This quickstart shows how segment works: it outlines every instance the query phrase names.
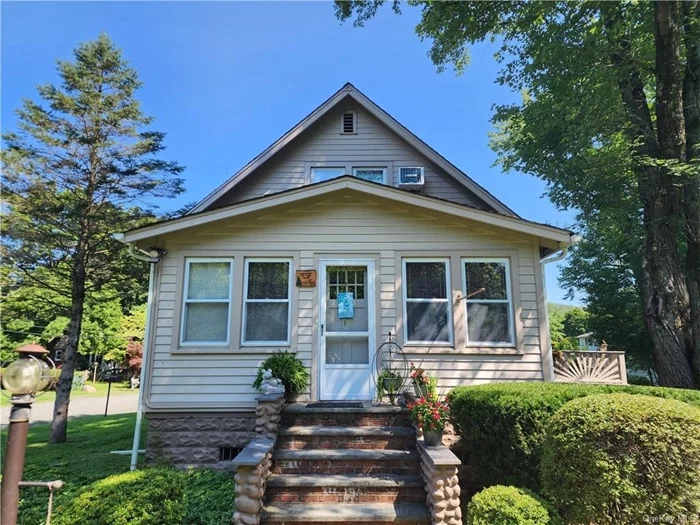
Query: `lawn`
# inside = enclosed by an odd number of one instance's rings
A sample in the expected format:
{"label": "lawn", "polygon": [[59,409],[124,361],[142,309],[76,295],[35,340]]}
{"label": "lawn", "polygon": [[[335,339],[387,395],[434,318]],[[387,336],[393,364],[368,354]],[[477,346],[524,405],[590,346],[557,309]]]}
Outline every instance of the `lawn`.
{"label": "lawn", "polygon": [[[23,479],[27,481],[50,481],[60,479],[65,483],[64,488],[56,493],[54,500],[54,516],[60,513],[62,505],[66,504],[82,490],[93,482],[111,475],[128,472],[130,463],[130,455],[117,455],[108,453],[113,450],[131,449],[135,422],[135,414],[124,414],[106,417],[93,416],[70,419],[68,429],[68,442],[61,444],[47,445],[49,425],[40,424],[30,427]],[[182,525],[228,525],[232,516],[233,486],[231,475],[210,473],[199,477],[182,473],[186,479],[189,512]],[[18,525],[41,525],[45,523],[48,500],[48,490],[39,488],[22,488]],[[215,518],[203,515],[202,508],[218,512]],[[3,459],[6,440],[6,429],[1,434]],[[145,426],[141,441],[145,443]]]}
{"label": "lawn", "polygon": [[[96,392],[88,392],[77,390],[71,391],[71,399],[78,397],[103,397],[107,395],[108,383],[104,382],[96,382],[94,385],[91,380],[85,384],[96,387]],[[116,395],[137,394],[138,390],[132,390],[127,383],[113,383],[111,388],[110,397]],[[53,403],[55,400],[55,391],[50,391],[37,396],[35,403]],[[0,406],[10,406],[9,398],[4,395],[0,395]]]}

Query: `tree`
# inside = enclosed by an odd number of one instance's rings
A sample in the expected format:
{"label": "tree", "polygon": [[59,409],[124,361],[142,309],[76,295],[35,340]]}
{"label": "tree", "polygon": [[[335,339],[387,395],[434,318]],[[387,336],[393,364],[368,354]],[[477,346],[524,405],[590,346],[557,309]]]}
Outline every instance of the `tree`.
{"label": "tree", "polygon": [[589,324],[589,314],[582,308],[573,308],[565,314],[563,321],[563,329],[565,337],[575,338],[579,335],[586,333],[589,329],[588,322]]}
{"label": "tree", "polygon": [[[634,285],[641,295],[638,305],[653,351],[660,382],[667,386],[696,387],[700,384],[700,152],[700,3],[696,0],[688,2],[411,2],[422,7],[422,18],[416,30],[420,37],[433,40],[429,55],[441,71],[450,63],[461,73],[468,62],[468,44],[498,39],[500,46],[495,58],[503,65],[498,82],[524,94],[521,104],[496,107],[494,119],[498,132],[493,142],[505,170],[516,169],[547,180],[549,196],[556,205],[580,209],[578,220],[584,233],[603,232],[603,244],[616,238],[622,242],[610,253],[588,254],[591,258],[620,265],[633,273]],[[336,2],[336,14],[342,21],[356,14],[356,26],[372,17],[383,1]]]}
{"label": "tree", "polygon": [[[2,160],[5,177],[5,237],[8,263],[22,270],[25,278],[70,300],[67,344],[58,385],[49,441],[65,442],[70,392],[87,298],[91,293],[123,285],[123,267],[125,260],[124,247],[112,238],[113,233],[127,230],[151,219],[149,199],[174,196],[182,192],[181,165],[160,158],[165,134],[147,129],[153,119],[143,114],[135,94],[141,83],[136,72],[122,57],[122,53],[107,36],[101,34],[97,40],[80,45],[74,52],[74,61],[58,61],[59,86],[43,85],[37,88],[44,105],[27,99],[19,111],[19,131],[6,135]],[[44,278],[48,273],[53,281]]]}

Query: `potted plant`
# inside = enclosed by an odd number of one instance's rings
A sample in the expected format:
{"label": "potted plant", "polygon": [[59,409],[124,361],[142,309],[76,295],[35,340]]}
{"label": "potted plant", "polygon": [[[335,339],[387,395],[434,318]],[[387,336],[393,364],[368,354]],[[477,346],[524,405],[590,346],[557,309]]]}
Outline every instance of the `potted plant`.
{"label": "potted plant", "polygon": [[377,379],[378,398],[381,400],[387,394],[391,403],[394,404],[395,395],[397,394],[403,383],[403,379],[401,375],[395,371],[388,369],[383,369]]}
{"label": "potted plant", "polygon": [[417,367],[411,362],[410,375],[414,388],[415,393],[418,398],[422,398],[424,397],[430,399],[437,400],[437,394],[438,376],[431,376],[425,372],[423,368]]}
{"label": "potted plant", "polygon": [[308,371],[301,361],[297,358],[295,353],[285,351],[281,351],[273,354],[268,358],[259,366],[256,379],[252,386],[261,392],[264,370],[271,369],[273,377],[280,379],[284,385],[285,389],[285,398],[287,402],[294,402],[300,393],[306,389],[310,376]]}
{"label": "potted plant", "polygon": [[434,400],[423,397],[413,403],[409,403],[407,406],[411,414],[411,418],[423,432],[425,444],[429,446],[436,446],[442,443],[442,436],[445,424],[449,421],[449,407],[446,401],[441,402],[436,399]]}

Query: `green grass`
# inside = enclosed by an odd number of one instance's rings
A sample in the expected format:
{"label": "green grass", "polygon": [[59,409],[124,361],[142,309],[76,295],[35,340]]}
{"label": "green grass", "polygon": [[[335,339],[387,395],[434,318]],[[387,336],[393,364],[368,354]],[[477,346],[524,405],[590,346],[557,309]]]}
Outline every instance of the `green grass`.
{"label": "green grass", "polygon": [[[88,392],[77,390],[71,391],[71,399],[82,397],[103,397],[107,395],[108,383],[104,382],[97,382],[93,385],[92,381],[89,381],[85,384],[96,387],[96,392]],[[128,383],[113,383],[111,389],[110,396],[120,395],[137,394],[138,390],[131,390]],[[55,399],[55,391],[50,391],[37,396],[35,403],[54,403]],[[10,399],[4,395],[0,395],[0,406],[10,406]]]}
{"label": "green grass", "polygon": [[[93,482],[112,475],[128,472],[130,463],[130,455],[110,455],[109,451],[131,449],[135,422],[135,413],[110,416],[90,416],[70,419],[68,426],[68,441],[61,444],[47,444],[49,424],[39,424],[30,426],[23,477],[24,481],[46,481],[61,480],[66,484],[54,497],[54,516],[60,514],[62,508]],[[187,513],[182,525],[229,525],[233,511],[233,481],[231,475],[204,471],[189,473],[184,472],[187,501]],[[45,523],[48,501],[48,490],[40,488],[22,488],[18,525],[41,525]],[[5,428],[0,434],[1,449],[3,461],[7,433]],[[146,435],[145,419],[141,441],[143,449]]]}

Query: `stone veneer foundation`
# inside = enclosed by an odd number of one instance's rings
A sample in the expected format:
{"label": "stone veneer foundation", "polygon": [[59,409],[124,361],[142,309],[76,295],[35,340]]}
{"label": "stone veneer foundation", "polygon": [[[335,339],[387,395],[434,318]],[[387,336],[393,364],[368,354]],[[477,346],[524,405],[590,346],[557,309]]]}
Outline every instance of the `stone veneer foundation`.
{"label": "stone veneer foundation", "polygon": [[232,470],[231,461],[220,461],[220,447],[243,448],[254,438],[260,435],[256,433],[255,411],[250,412],[166,413],[145,413],[148,420],[148,432],[146,448],[146,460],[147,464],[165,463],[180,467],[204,467],[225,470]]}

